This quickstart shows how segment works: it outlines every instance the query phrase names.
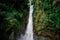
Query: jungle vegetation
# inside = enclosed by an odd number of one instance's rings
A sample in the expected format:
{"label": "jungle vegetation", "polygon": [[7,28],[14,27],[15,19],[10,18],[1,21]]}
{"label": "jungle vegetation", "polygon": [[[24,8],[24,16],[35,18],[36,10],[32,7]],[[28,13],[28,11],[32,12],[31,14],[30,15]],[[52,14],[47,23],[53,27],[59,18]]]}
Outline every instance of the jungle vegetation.
{"label": "jungle vegetation", "polygon": [[[29,4],[28,0],[0,0],[0,39],[3,40],[8,40],[11,35],[16,36],[14,35],[18,35],[16,34],[22,31],[20,30],[20,29],[24,27],[25,27],[26,23],[28,18],[27,18],[29,10]],[[53,31],[59,33],[60,33],[60,1],[58,0],[33,0],[32,3],[34,6],[33,20],[34,30],[34,31],[40,32],[38,31],[47,30]],[[25,30],[22,29],[23,32]],[[36,33],[37,32],[35,32],[35,33]]]}

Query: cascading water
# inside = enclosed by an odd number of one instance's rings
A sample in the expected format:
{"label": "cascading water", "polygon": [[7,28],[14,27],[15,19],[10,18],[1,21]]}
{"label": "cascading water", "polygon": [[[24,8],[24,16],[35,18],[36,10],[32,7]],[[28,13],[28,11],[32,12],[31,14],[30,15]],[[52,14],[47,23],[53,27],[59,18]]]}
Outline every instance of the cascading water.
{"label": "cascading water", "polygon": [[32,17],[33,9],[33,5],[31,5],[31,1],[33,0],[29,0],[30,3],[29,14],[28,22],[25,34],[24,36],[22,35],[21,34],[21,38],[17,40],[33,40],[33,23],[32,19],[33,21]]}

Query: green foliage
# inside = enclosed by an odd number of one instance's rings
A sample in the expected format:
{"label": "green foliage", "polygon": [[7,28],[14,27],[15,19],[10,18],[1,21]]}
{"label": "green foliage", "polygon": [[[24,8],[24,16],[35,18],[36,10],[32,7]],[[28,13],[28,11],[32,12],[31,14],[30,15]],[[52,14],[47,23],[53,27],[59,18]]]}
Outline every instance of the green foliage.
{"label": "green foliage", "polygon": [[[35,0],[34,2],[34,25],[36,30],[37,29],[37,30],[41,30],[42,29],[52,30],[52,31],[60,32],[60,31],[57,30],[60,30],[60,21],[59,21],[60,20],[60,12],[59,11],[60,11],[60,6],[59,6],[60,5],[60,1],[57,0],[38,0],[38,1]],[[43,18],[43,20],[41,22],[40,20],[42,15],[44,17],[44,15],[45,15],[45,18]],[[43,28],[41,28],[43,26]],[[43,14],[45,14],[43,15]],[[41,26],[41,25],[43,25]],[[36,20],[36,21],[35,21]],[[39,25],[38,24],[39,24]]]}
{"label": "green foliage", "polygon": [[[4,20],[6,20],[17,19],[17,17],[18,15],[20,20],[21,19],[23,15],[24,14],[14,9],[12,9],[4,4],[1,4],[0,7],[2,6],[3,11],[0,12],[3,12],[5,16]],[[5,7],[5,11],[4,9]],[[3,15],[3,14],[2,13],[2,15]],[[20,14],[21,14],[21,15],[20,16]],[[21,17],[21,18],[20,19],[20,17]]]}
{"label": "green foliage", "polygon": [[[12,33],[12,29],[15,32],[15,30],[19,30],[22,27],[25,18],[27,18],[25,17],[28,8],[28,5],[27,5],[28,4],[28,1],[27,0],[26,1],[23,1],[23,0],[3,0],[3,1],[0,1],[0,31],[1,33],[0,33],[1,37],[4,37],[6,35],[6,36],[10,36],[8,34],[11,34]],[[2,35],[4,35],[2,36]],[[7,35],[6,34],[7,34]],[[5,40],[5,39],[4,39]]]}
{"label": "green foliage", "polygon": [[[58,29],[60,29],[60,26],[59,25],[60,25],[60,21],[59,21],[60,20],[60,16],[59,16],[60,15],[60,12],[59,12],[60,11],[60,6],[56,6],[59,5],[58,1],[54,4],[54,1],[53,0],[42,0],[39,5],[40,5],[40,9],[45,11],[44,11],[46,13],[47,16],[46,16],[46,19],[45,20],[46,20],[46,23],[45,24],[47,23],[47,24],[49,24],[48,26],[47,25],[45,25],[47,30],[48,29],[48,30],[55,30],[55,31],[58,31]],[[48,19],[47,21],[46,19]]]}

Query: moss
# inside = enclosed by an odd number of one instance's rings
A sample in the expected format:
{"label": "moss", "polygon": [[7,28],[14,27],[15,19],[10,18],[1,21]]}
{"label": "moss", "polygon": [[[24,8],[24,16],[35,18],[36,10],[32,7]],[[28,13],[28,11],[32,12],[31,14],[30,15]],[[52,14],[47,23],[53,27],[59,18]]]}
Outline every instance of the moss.
{"label": "moss", "polygon": [[[58,6],[56,6],[56,4],[60,5],[57,3],[58,1],[56,1],[55,5],[54,2],[56,0],[35,0],[34,5],[34,15],[33,13],[34,17],[33,16],[34,20],[34,25],[35,29],[38,29],[39,27],[39,30],[44,29],[55,31],[60,33],[58,30],[60,29],[60,28],[56,28],[60,26],[57,25],[60,25],[60,20],[59,22],[60,18],[60,15],[59,17],[60,11],[59,13],[60,7]],[[40,27],[44,26],[43,27],[43,28]],[[38,26],[38,24],[39,24],[39,25]],[[60,3],[60,2],[59,2],[59,3]]]}

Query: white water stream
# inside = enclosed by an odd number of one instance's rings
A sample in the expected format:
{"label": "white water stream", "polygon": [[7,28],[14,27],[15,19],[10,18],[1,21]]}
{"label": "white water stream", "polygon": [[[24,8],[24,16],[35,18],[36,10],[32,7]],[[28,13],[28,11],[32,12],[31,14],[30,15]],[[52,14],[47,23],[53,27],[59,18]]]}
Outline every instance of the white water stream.
{"label": "white water stream", "polygon": [[31,1],[33,0],[29,0],[30,2],[29,14],[28,22],[26,30],[25,35],[21,35],[21,38],[17,40],[34,40],[33,37],[33,21],[32,17],[33,9],[33,5],[31,5]]}

